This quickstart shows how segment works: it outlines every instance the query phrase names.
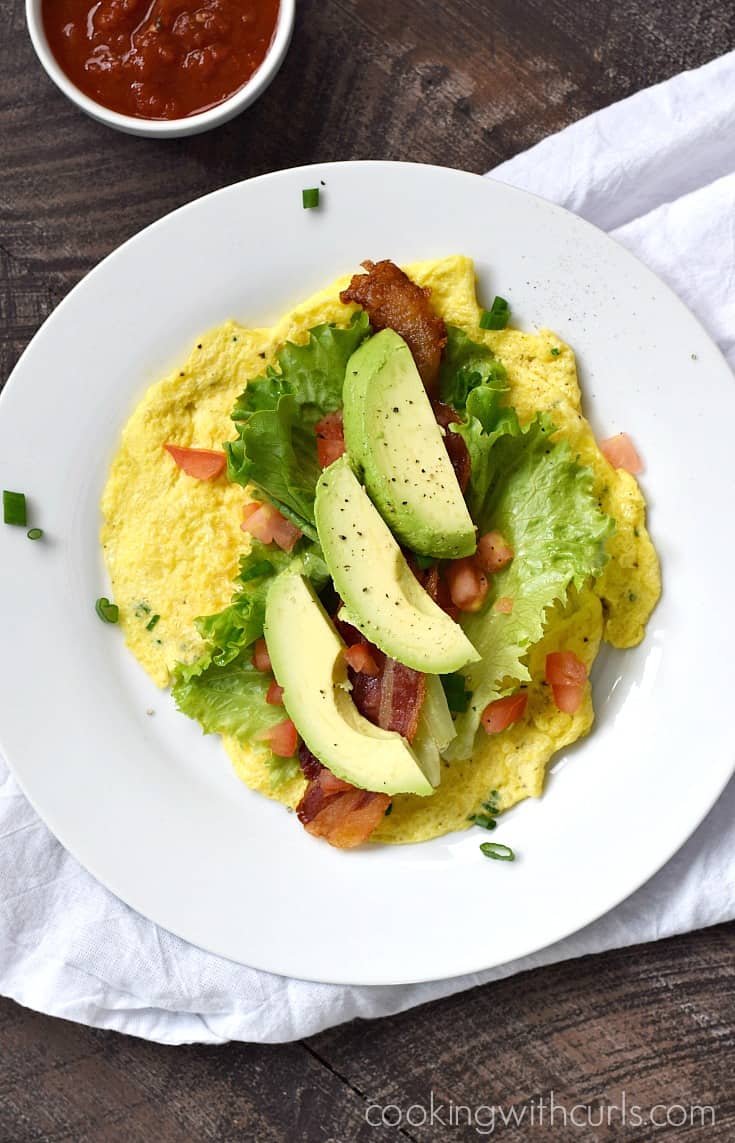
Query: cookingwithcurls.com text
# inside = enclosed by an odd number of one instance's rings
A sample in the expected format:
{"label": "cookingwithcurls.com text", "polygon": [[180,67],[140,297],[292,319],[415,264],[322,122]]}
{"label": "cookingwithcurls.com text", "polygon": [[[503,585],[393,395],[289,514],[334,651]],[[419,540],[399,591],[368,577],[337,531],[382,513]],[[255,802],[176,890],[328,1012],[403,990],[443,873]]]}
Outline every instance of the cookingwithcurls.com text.
{"label": "cookingwithcurls.com text", "polygon": [[711,1105],[664,1102],[646,1106],[636,1102],[623,1090],[617,1102],[570,1103],[556,1096],[553,1090],[546,1095],[516,1104],[462,1104],[450,1099],[440,1099],[432,1089],[427,1099],[407,1105],[370,1103],[365,1107],[365,1121],[372,1127],[404,1129],[415,1127],[474,1129],[478,1136],[489,1136],[507,1129],[577,1129],[581,1131],[602,1127],[644,1128],[650,1131],[678,1128],[709,1128],[715,1126],[717,1120],[715,1107]]}

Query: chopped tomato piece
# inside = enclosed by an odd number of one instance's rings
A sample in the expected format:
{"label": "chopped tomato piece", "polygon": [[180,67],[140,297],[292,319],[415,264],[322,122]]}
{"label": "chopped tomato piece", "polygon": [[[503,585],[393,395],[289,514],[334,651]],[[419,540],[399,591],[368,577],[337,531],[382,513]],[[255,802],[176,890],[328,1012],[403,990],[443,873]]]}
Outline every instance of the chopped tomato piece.
{"label": "chopped tomato piece", "polygon": [[342,411],[340,410],[327,414],[314,426],[317,437],[317,454],[320,467],[324,468],[328,466],[344,454],[345,450],[344,432]]}
{"label": "chopped tomato piece", "polygon": [[478,565],[482,570],[492,573],[498,571],[509,563],[514,558],[514,551],[507,543],[501,533],[496,531],[491,531],[481,537],[478,543],[475,559]]}
{"label": "chopped tomato piece", "polygon": [[321,468],[326,468],[342,456],[345,452],[346,448],[344,439],[338,440],[324,439],[320,437],[317,440],[317,452],[318,462]]}
{"label": "chopped tomato piece", "polygon": [[643,471],[644,465],[630,437],[624,431],[599,443],[600,450],[612,466],[617,469],[621,468],[636,476]]}
{"label": "chopped tomato piece", "polygon": [[341,409],[327,414],[315,425],[315,431],[317,436],[323,439],[344,440],[344,436],[343,415]]}
{"label": "chopped tomato piece", "polygon": [[546,682],[554,686],[566,686],[583,687],[587,677],[587,669],[584,663],[571,651],[550,652],[546,657],[545,670]]}
{"label": "chopped tomato piece", "polygon": [[446,567],[445,572],[452,601],[461,611],[477,611],[482,607],[489,589],[489,580],[476,565],[472,556],[463,559],[451,561]]}
{"label": "chopped tomato piece", "polygon": [[561,711],[569,714],[573,714],[577,712],[581,706],[584,694],[584,687],[575,685],[552,685],[552,691],[557,708]]}
{"label": "chopped tomato piece", "polygon": [[250,534],[264,544],[275,542],[283,551],[290,552],[303,534],[300,529],[288,520],[274,507],[268,503],[259,503],[251,502],[243,507],[243,521],[241,525],[242,530]]}
{"label": "chopped tomato piece", "polygon": [[256,736],[258,739],[268,741],[272,753],[280,757],[290,758],[295,754],[298,743],[298,733],[294,724],[289,718],[270,727],[267,731],[261,732]]}
{"label": "chopped tomato piece", "polygon": [[254,645],[252,661],[256,669],[263,672],[272,670],[270,657],[267,648],[265,638],[261,638],[256,641]]}
{"label": "chopped tomato piece", "polygon": [[482,725],[488,734],[499,733],[521,718],[525,711],[528,697],[526,691],[520,691],[515,694],[491,702],[485,709],[481,717]]}
{"label": "chopped tomato piece", "polygon": [[213,480],[220,476],[226,468],[226,454],[221,451],[183,447],[165,443],[164,447],[180,469],[190,476],[202,480]]}
{"label": "chopped tomato piece", "polygon": [[496,602],[494,606],[494,610],[500,613],[510,614],[513,610],[513,599],[509,597],[501,597]]}
{"label": "chopped tomato piece", "polygon": [[272,705],[282,705],[283,697],[283,688],[277,684],[276,680],[273,680],[268,689],[266,696],[266,703]]}
{"label": "chopped tomato piece", "polygon": [[344,653],[347,663],[354,671],[375,677],[380,673],[374,658],[368,646],[359,643],[347,648]]}

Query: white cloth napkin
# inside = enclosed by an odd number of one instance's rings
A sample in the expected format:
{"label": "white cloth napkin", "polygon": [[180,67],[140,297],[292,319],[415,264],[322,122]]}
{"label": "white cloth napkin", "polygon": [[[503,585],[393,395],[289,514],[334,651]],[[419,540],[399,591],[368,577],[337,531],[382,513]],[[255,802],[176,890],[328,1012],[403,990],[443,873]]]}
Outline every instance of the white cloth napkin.
{"label": "white cloth napkin", "polygon": [[[130,910],[97,882],[63,849],[27,803],[4,761],[0,757],[0,991],[27,1006],[62,1017],[167,1043],[243,1041],[282,1042],[306,1036],[351,1018],[383,1016],[533,967],[604,950],[649,941],[735,918],[735,780],[694,836],[660,873],[618,908],[573,936],[524,959],[476,975],[407,987],[351,987],[316,984],[274,976],[229,962],[183,942]],[[735,52],[696,71],[686,73],[595,114],[499,167],[492,176],[556,201],[606,229],[657,271],[690,305],[735,366]]]}

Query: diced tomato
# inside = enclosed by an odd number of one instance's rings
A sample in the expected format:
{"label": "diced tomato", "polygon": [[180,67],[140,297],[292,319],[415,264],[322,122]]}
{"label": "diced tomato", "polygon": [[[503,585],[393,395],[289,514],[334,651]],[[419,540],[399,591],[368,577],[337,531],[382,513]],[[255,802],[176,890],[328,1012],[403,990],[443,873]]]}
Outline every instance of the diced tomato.
{"label": "diced tomato", "polygon": [[463,559],[451,561],[446,567],[445,573],[452,601],[461,611],[477,611],[481,608],[489,589],[489,580],[476,565],[472,556]]}
{"label": "diced tomato", "polygon": [[343,412],[339,410],[327,414],[315,425],[315,431],[317,436],[325,439],[344,440]]}
{"label": "diced tomato", "polygon": [[317,452],[318,462],[321,468],[325,468],[330,465],[345,453],[346,448],[344,439],[336,440],[317,438]]}
{"label": "diced tomato", "polygon": [[555,703],[558,709],[564,713],[573,714],[579,710],[584,696],[584,687],[573,685],[552,685],[552,691]]}
{"label": "diced tomato", "polygon": [[290,552],[303,534],[300,529],[287,519],[274,507],[268,503],[258,503],[252,502],[245,505],[243,509],[243,521],[241,525],[242,530],[250,534],[264,544],[275,542],[283,551]]}
{"label": "diced tomato", "polygon": [[501,597],[496,602],[494,606],[494,610],[500,613],[509,614],[513,612],[513,599],[509,597]]}
{"label": "diced tomato", "polygon": [[553,686],[566,686],[583,687],[587,678],[587,670],[585,664],[578,658],[574,652],[568,650],[549,653],[546,657],[545,668],[545,681]]}
{"label": "diced tomato", "polygon": [[488,734],[499,733],[521,718],[525,711],[528,697],[526,691],[520,691],[515,694],[491,702],[485,709],[481,717],[482,725]]}
{"label": "diced tomato", "polygon": [[324,468],[328,466],[344,454],[345,450],[344,432],[342,411],[339,410],[328,414],[315,425],[315,430],[317,437],[317,454],[320,467]]}
{"label": "diced tomato", "polygon": [[348,664],[354,671],[375,677],[379,675],[379,669],[368,647],[363,644],[354,644],[353,646],[347,647],[344,653],[345,658]]}
{"label": "diced tomato", "polygon": [[266,696],[266,703],[272,705],[282,705],[283,697],[283,688],[277,684],[276,680],[273,680],[268,689]]}
{"label": "diced tomato", "polygon": [[496,531],[491,531],[481,537],[478,543],[475,561],[482,570],[492,573],[498,571],[509,563],[514,558],[514,551],[507,543],[501,533]]}
{"label": "diced tomato", "polygon": [[265,638],[260,638],[254,644],[252,661],[256,669],[263,672],[267,672],[272,669],[271,662],[266,643]]}
{"label": "diced tomato", "polygon": [[272,753],[280,757],[290,758],[295,754],[298,743],[298,733],[294,724],[289,718],[256,735],[259,739],[268,741]]}
{"label": "diced tomato", "polygon": [[621,468],[636,476],[644,470],[644,464],[631,439],[627,433],[622,432],[599,443],[600,450],[612,466],[617,469]]}
{"label": "diced tomato", "polygon": [[182,447],[165,443],[164,447],[179,468],[191,477],[202,480],[213,480],[220,476],[226,468],[226,454],[221,451]]}

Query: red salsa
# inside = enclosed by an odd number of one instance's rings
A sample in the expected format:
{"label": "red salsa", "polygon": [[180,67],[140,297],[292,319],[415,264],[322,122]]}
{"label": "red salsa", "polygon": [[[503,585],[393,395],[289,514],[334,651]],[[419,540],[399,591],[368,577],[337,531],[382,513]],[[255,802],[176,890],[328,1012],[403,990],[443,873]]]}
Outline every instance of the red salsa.
{"label": "red salsa", "polygon": [[167,120],[186,117],[218,105],[243,86],[258,68],[268,51],[277,23],[279,0],[95,0],[42,0],[43,20],[48,42],[61,68],[82,92],[111,110],[137,118]]}

